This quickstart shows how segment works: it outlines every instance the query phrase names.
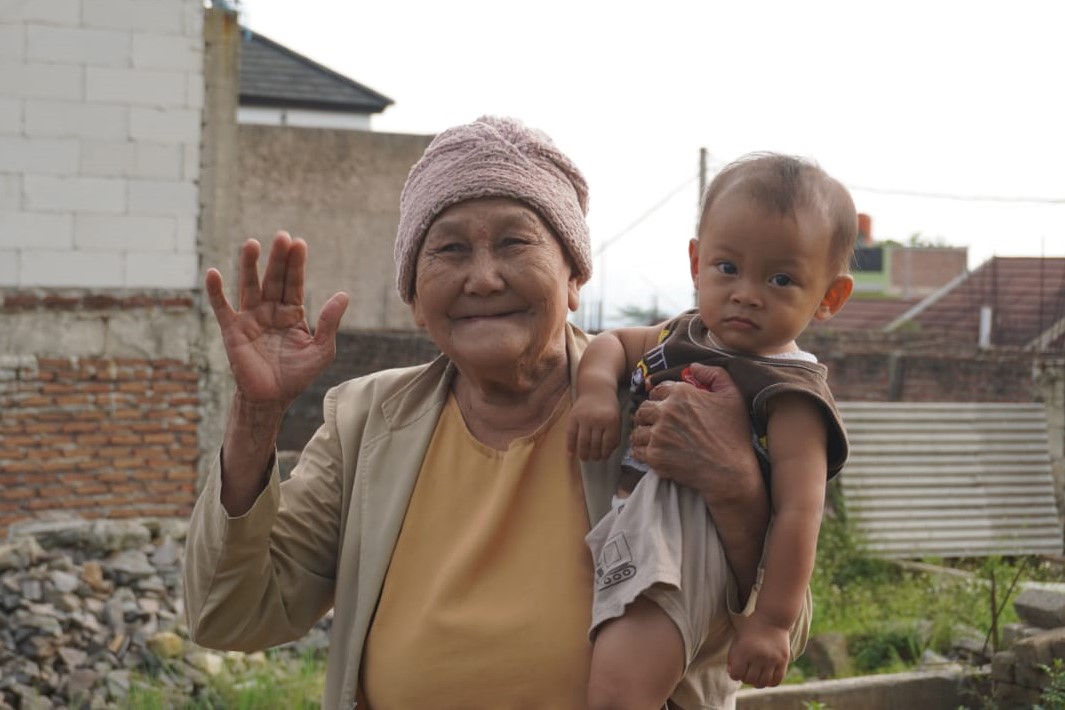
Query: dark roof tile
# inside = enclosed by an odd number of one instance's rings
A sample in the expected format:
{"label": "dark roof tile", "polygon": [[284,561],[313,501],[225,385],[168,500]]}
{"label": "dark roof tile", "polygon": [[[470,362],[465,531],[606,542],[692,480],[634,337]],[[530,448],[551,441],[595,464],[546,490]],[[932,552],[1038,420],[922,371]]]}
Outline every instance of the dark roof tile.
{"label": "dark roof tile", "polygon": [[246,31],[241,50],[240,85],[239,93],[241,105],[276,106],[319,109],[369,114],[380,112],[394,102],[389,98],[309,59],[257,33]]}

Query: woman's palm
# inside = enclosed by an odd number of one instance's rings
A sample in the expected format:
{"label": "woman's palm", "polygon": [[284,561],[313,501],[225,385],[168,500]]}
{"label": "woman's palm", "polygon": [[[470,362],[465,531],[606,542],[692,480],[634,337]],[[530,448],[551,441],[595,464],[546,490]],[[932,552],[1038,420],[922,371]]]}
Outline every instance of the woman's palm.
{"label": "woman's palm", "polygon": [[303,305],[303,274],[306,261],[306,244],[300,240],[292,240],[286,233],[279,233],[273,244],[261,287],[259,283],[257,264],[260,245],[251,239],[241,250],[239,310],[235,312],[223,295],[221,274],[213,269],[208,272],[206,280],[207,292],[221,329],[223,341],[238,390],[249,401],[276,404],[286,407],[329,365],[335,355],[335,335],[347,302],[346,294],[336,294],[323,306],[316,333],[312,335],[306,320]]}

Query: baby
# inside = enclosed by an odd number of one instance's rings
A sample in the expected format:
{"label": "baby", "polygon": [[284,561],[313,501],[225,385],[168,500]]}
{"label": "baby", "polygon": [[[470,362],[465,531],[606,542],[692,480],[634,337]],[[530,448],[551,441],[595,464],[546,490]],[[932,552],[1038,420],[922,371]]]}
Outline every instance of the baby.
{"label": "baby", "polygon": [[621,437],[618,385],[631,377],[632,411],[665,379],[696,383],[688,367],[695,362],[723,367],[741,391],[751,416],[753,445],[762,462],[773,513],[757,582],[742,613],[734,610],[735,587],[704,500],[697,491],[661,479],[627,452],[614,508],[586,537],[597,564],[591,635],[594,641],[588,707],[662,707],[670,697],[683,707],[684,689],[676,685],[691,664],[721,664],[727,647],[727,673],[732,679],[760,687],[780,684],[793,653],[792,637],[805,638],[809,623],[809,592],[827,480],[840,470],[847,456],[847,439],[826,380],[827,370],[794,342],[811,321],[829,319],[841,309],[854,288],[848,268],[857,233],[857,213],[847,189],[811,162],[779,154],[754,154],[730,164],[717,175],[707,190],[698,230],[687,251],[699,306],[662,324],[606,331],[592,340],[579,365],[577,398],[570,416],[569,445],[582,459],[609,457]]}

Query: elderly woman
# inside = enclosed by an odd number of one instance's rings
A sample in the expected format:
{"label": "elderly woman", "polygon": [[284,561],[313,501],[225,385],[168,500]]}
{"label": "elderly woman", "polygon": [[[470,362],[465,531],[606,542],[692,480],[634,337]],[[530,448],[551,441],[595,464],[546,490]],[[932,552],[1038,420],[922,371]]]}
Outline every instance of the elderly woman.
{"label": "elderly woman", "polygon": [[[257,271],[259,244],[250,240],[242,247],[238,311],[227,304],[219,272],[210,269],[205,282],[237,384],[222,449],[193,513],[186,552],[187,614],[191,636],[204,646],[240,650],[260,649],[299,638],[331,607],[335,612],[323,707],[420,708],[585,707],[591,654],[588,632],[594,567],[583,537],[611,505],[617,461],[582,464],[566,448],[566,425],[577,364],[588,338],[566,322],[591,271],[584,178],[548,137],[513,120],[487,117],[440,133],[411,172],[401,198],[401,219],[395,251],[399,292],[442,355],[427,365],[382,372],[341,384],[324,398],[324,420],[289,479],[280,485],[273,447],[285,409],[333,359],[335,334],[348,297],[337,293],[324,305],[313,336],[303,314],[303,282],[307,245],[282,233],[275,238],[261,283]],[[702,491],[717,524],[742,599],[753,586],[769,511],[738,398],[728,379],[707,368],[699,374],[714,391],[707,393],[683,383],[663,384],[639,410],[632,438],[635,453],[662,475]],[[709,640],[671,696],[680,707],[729,706],[736,687],[724,671],[723,649]],[[666,699],[632,700],[661,706]]]}

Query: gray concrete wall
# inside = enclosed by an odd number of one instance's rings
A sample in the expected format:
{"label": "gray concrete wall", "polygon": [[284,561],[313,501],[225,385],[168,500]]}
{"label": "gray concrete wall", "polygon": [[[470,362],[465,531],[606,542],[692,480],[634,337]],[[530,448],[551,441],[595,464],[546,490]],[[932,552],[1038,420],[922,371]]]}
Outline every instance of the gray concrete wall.
{"label": "gray concrete wall", "polygon": [[338,290],[348,291],[352,300],[341,327],[347,330],[371,329],[415,330],[409,310],[398,297],[394,285],[393,246],[399,218],[399,195],[410,169],[433,137],[343,130],[241,125],[239,129],[239,217],[237,230],[233,233],[229,248],[234,251],[246,237],[255,237],[264,243],[264,257],[274,233],[281,228],[309,242],[306,300],[312,325],[323,302]]}

